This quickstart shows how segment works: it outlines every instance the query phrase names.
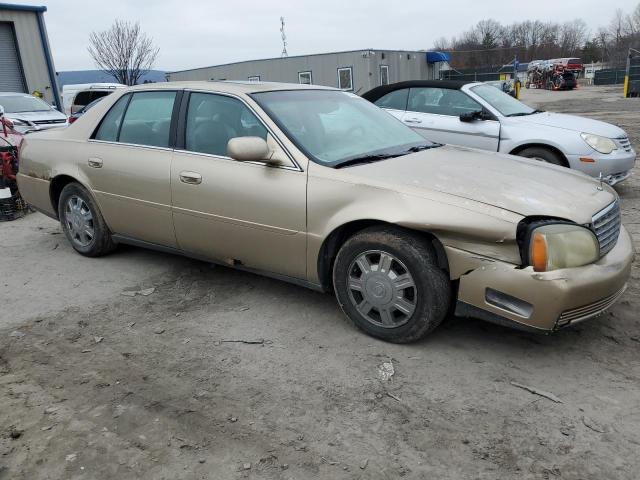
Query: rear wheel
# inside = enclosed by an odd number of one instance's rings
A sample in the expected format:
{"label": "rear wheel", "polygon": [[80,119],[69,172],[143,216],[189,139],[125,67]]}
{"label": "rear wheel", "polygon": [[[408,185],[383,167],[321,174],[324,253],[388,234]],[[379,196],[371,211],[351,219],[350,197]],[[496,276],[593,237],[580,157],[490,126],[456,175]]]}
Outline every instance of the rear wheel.
{"label": "rear wheel", "polygon": [[95,201],[85,188],[77,183],[70,183],[64,187],[60,195],[58,207],[58,212],[62,228],[68,240],[76,251],[86,256],[94,257],[104,255],[112,251],[116,246]]}
{"label": "rear wheel", "polygon": [[529,147],[524,149],[517,153],[518,156],[534,159],[544,162],[560,166],[567,166],[563,158],[557,153],[547,148],[541,147]]}
{"label": "rear wheel", "polygon": [[333,277],[335,293],[342,309],[354,324],[372,336],[396,343],[405,343],[417,340],[429,333],[441,323],[447,314],[451,295],[451,289],[448,275],[438,267],[436,257],[430,245],[419,235],[393,227],[374,227],[363,231],[348,239],[338,253],[334,266]]}

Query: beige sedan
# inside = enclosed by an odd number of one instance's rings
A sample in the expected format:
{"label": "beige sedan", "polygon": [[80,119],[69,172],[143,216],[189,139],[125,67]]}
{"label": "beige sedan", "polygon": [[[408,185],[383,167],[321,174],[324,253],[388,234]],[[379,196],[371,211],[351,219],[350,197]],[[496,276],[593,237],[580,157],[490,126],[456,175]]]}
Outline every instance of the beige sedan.
{"label": "beige sedan", "polygon": [[352,94],[324,87],[242,82],[196,82],[146,85],[114,92],[68,128],[27,135],[21,151],[19,187],[29,204],[60,222],[72,247],[85,256],[105,255],[121,242],[173,252],[267,275],[325,291],[334,290],[343,311],[359,327],[373,336],[396,342],[416,341],[437,327],[449,312],[540,332],[548,332],[599,315],[619,298],[626,286],[634,253],[629,235],[621,224],[618,195],[610,187],[579,173],[532,160],[430,143],[378,107]]}

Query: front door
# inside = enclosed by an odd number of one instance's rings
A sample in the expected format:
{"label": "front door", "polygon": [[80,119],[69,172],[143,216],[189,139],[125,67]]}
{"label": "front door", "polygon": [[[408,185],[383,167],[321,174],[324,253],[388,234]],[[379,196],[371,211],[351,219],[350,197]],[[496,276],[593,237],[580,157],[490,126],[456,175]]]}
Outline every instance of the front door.
{"label": "front door", "polygon": [[482,106],[462,91],[455,89],[424,87],[416,87],[409,90],[407,110],[402,117],[403,122],[429,140],[440,143],[458,145],[492,151],[497,151],[499,145],[500,123],[496,120],[476,120],[469,122],[464,122],[460,120],[459,116],[464,113],[483,110]]}
{"label": "front door", "polygon": [[93,140],[78,146],[81,150],[80,155],[79,170],[95,196],[106,222],[113,233],[126,236],[156,244],[172,247],[176,246],[170,207],[171,203],[170,172],[172,153],[170,147],[170,127],[177,91],[148,91],[125,95],[117,101],[104,118]]}
{"label": "front door", "polygon": [[216,94],[191,92],[188,99],[183,138],[177,142],[182,148],[175,150],[171,168],[172,202],[173,217],[177,239],[180,248],[190,253],[240,266],[272,272],[300,279],[306,279],[306,173],[290,160],[281,167],[273,167],[258,163],[238,162],[227,156],[227,143],[231,138],[245,136],[258,136],[266,139],[273,148],[280,148],[264,125],[242,101],[234,97]]}

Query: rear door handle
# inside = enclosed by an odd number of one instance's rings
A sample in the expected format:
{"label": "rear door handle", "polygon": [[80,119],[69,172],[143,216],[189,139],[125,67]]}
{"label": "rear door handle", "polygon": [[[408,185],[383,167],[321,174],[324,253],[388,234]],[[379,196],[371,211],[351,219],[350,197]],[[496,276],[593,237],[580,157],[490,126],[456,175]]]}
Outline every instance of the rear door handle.
{"label": "rear door handle", "polygon": [[88,159],[88,166],[94,168],[102,168],[103,164],[103,160],[99,158],[95,157],[93,157]]}
{"label": "rear door handle", "polygon": [[185,171],[181,171],[179,175],[180,181],[187,184],[200,184],[202,181],[202,175],[196,172]]}
{"label": "rear door handle", "polygon": [[422,123],[423,122],[419,119],[415,118],[408,118],[404,120],[405,123],[409,123],[416,124]]}

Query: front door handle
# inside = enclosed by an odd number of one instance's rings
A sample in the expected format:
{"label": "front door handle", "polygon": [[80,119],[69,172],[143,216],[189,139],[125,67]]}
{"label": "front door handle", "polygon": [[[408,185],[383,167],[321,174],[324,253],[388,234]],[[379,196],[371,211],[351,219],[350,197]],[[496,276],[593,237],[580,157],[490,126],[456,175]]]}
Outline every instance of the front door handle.
{"label": "front door handle", "polygon": [[404,120],[405,123],[409,123],[416,124],[422,123],[423,122],[419,119],[415,118],[408,118]]}
{"label": "front door handle", "polygon": [[95,157],[93,157],[88,159],[88,166],[94,168],[102,168],[103,164],[103,160],[99,158]]}
{"label": "front door handle", "polygon": [[202,175],[196,172],[186,171],[182,171],[179,175],[180,181],[187,184],[200,184],[202,181]]}

